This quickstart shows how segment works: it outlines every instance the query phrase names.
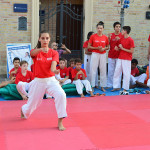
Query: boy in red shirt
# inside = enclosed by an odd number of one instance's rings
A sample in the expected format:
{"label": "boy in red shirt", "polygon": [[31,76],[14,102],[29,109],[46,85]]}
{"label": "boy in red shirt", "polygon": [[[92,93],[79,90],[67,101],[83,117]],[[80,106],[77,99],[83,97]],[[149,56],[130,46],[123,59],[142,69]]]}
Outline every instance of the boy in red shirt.
{"label": "boy in red shirt", "polygon": [[8,81],[4,81],[0,84],[0,88],[1,88],[9,84],[14,84],[15,82],[16,77],[19,72],[21,71],[20,64],[20,59],[17,57],[16,56],[13,60],[14,69],[13,67],[10,71],[10,80]]}
{"label": "boy in red shirt", "polygon": [[21,96],[22,96],[23,100],[27,100],[28,95],[26,91],[29,91],[30,86],[31,82],[34,78],[33,73],[30,71],[28,71],[28,62],[26,61],[22,61],[21,60],[20,65],[21,70],[16,77],[15,84],[17,84],[16,87]]}
{"label": "boy in red shirt", "polygon": [[122,35],[120,31],[121,27],[121,24],[119,22],[115,22],[113,25],[115,31],[114,33],[110,33],[108,39],[109,39],[110,49],[108,55],[108,75],[107,84],[107,88],[109,88],[113,87],[113,78],[116,65],[117,60],[118,60],[119,53],[120,52],[115,50],[115,46],[118,46],[119,40],[121,39]]}
{"label": "boy in red shirt", "polygon": [[84,97],[83,92],[83,88],[85,85],[86,91],[86,92],[90,94],[91,96],[95,96],[92,91],[92,89],[89,81],[87,80],[86,79],[87,76],[85,70],[81,68],[82,62],[80,59],[76,59],[75,62],[75,66],[76,68],[72,70],[72,78],[74,79],[73,84],[77,85],[76,86],[77,91],[80,96],[83,97]]}
{"label": "boy in red shirt", "polygon": [[69,76],[69,80],[70,78],[72,83],[73,81],[71,71],[72,73],[72,71],[75,67],[75,59],[73,58],[71,58],[69,62],[70,66],[69,68],[68,66]]}
{"label": "boy in red shirt", "polygon": [[131,71],[131,65],[132,55],[134,51],[134,40],[129,36],[130,30],[131,32],[131,27],[129,26],[124,26],[122,30],[122,34],[123,36],[120,41],[118,46],[115,47],[116,50],[120,50],[119,56],[117,61],[114,75],[113,80],[113,87],[114,89],[112,91],[118,90],[119,89],[121,84],[119,83],[121,82],[120,79],[120,74],[123,73],[123,91],[120,93],[123,95],[128,95],[127,90],[129,90],[130,81]]}
{"label": "boy in red shirt", "polygon": [[58,65],[57,70],[60,70],[60,72],[57,76],[57,73],[55,76],[58,81],[59,81],[60,85],[64,85],[72,83],[71,82],[71,80],[69,78],[69,71],[67,67],[64,66],[66,66],[65,59],[64,58],[60,58],[59,61],[59,67]]}
{"label": "boy in red shirt", "polygon": [[140,75],[139,76],[139,71],[137,67],[138,61],[136,59],[132,59],[131,64],[131,75],[130,84],[130,88],[135,88],[137,86],[143,87],[147,87],[146,83],[145,85],[144,82],[145,81],[147,77],[146,73],[144,73]]}

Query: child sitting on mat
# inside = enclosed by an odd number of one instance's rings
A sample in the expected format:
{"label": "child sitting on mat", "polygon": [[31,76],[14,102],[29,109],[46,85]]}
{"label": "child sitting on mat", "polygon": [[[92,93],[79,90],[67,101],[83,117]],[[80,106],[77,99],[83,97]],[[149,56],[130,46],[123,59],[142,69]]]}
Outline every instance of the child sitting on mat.
{"label": "child sitting on mat", "polygon": [[69,73],[69,80],[70,78],[72,83],[73,81],[71,71],[72,73],[72,71],[75,67],[75,59],[73,58],[71,58],[69,62],[70,67],[68,67]]}
{"label": "child sitting on mat", "polygon": [[143,83],[145,82],[143,81],[145,81],[147,77],[146,73],[142,73],[144,74],[139,75],[139,71],[137,67],[138,62],[137,59],[132,59],[131,64],[131,73],[130,84],[130,88],[135,88],[136,86],[141,87],[146,87],[147,89],[147,85]]}
{"label": "child sitting on mat", "polygon": [[[77,58],[75,61],[75,66],[76,68],[72,70],[73,85],[74,84],[75,84],[78,94],[82,97],[84,97],[83,90],[84,85],[86,89],[86,92],[90,94],[92,97],[97,96],[93,94],[91,86],[89,81],[87,79],[86,81],[87,74],[86,76],[86,72],[85,70],[81,68],[82,63],[81,59]],[[98,93],[97,95],[99,95]]]}
{"label": "child sitting on mat", "polygon": [[67,67],[64,66],[66,66],[65,61],[65,59],[64,58],[60,58],[59,61],[59,67],[58,65],[57,70],[60,70],[60,73],[57,75],[55,75],[56,78],[59,82],[61,86],[64,85],[71,83],[71,80],[69,78],[69,71]]}
{"label": "child sitting on mat", "polygon": [[20,65],[21,70],[16,77],[15,84],[17,84],[16,87],[19,93],[22,97],[23,100],[27,100],[28,99],[28,95],[26,91],[29,91],[30,86],[31,82],[34,78],[34,76],[32,72],[28,70],[28,62],[26,61],[22,61],[21,60]]}
{"label": "child sitting on mat", "polygon": [[9,84],[14,84],[15,82],[16,77],[19,72],[21,71],[20,64],[20,59],[17,57],[16,56],[13,60],[14,69],[13,67],[10,71],[10,80],[8,81],[4,81],[0,84],[0,88],[1,88]]}

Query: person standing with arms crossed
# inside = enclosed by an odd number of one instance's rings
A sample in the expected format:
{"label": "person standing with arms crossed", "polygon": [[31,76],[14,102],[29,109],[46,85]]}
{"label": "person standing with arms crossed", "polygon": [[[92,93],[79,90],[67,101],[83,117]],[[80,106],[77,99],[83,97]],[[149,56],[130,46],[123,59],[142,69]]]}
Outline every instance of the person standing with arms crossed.
{"label": "person standing with arms crossed", "polygon": [[109,48],[109,43],[108,38],[107,36],[103,34],[104,27],[104,23],[101,21],[96,25],[97,31],[97,33],[92,35],[91,36],[89,40],[88,46],[89,47],[87,48],[92,50],[91,63],[90,70],[91,80],[91,84],[94,89],[95,85],[95,82],[97,69],[99,66],[100,74],[100,82],[101,90],[105,92],[104,86],[105,88],[106,86],[106,81],[107,83],[106,74],[106,50],[110,49]]}
{"label": "person standing with arms crossed", "polygon": [[41,104],[44,94],[46,93],[54,97],[55,99],[55,104],[58,117],[58,129],[61,130],[65,130],[65,129],[62,123],[63,119],[63,118],[67,117],[66,108],[66,95],[64,91],[59,84],[59,83],[55,78],[55,74],[58,74],[59,72],[60,71],[56,70],[56,66],[59,61],[59,57],[57,51],[53,50],[48,47],[50,40],[50,36],[48,32],[41,32],[39,38],[37,45],[34,50],[32,49],[30,54],[33,60],[34,64],[34,74],[35,78],[32,82],[28,95],[28,99],[27,104],[23,105],[21,109],[21,117],[27,119],[37,107]]}

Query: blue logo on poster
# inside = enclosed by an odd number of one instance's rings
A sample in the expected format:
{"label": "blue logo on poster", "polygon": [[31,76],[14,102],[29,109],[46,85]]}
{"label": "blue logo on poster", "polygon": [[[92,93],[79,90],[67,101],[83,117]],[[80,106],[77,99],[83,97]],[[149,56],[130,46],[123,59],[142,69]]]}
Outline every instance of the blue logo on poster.
{"label": "blue logo on poster", "polygon": [[27,11],[27,4],[14,4],[14,12],[19,12],[26,13]]}

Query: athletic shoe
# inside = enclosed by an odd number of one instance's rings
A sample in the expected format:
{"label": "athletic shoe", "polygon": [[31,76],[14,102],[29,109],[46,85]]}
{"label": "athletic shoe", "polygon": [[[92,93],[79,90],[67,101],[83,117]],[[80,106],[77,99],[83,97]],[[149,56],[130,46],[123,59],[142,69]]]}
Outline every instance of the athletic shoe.
{"label": "athletic shoe", "polygon": [[148,79],[147,84],[148,87],[150,87],[150,79]]}
{"label": "athletic shoe", "polygon": [[120,91],[120,95],[129,95],[129,92],[124,91]]}

